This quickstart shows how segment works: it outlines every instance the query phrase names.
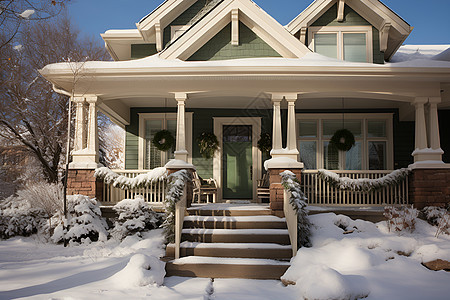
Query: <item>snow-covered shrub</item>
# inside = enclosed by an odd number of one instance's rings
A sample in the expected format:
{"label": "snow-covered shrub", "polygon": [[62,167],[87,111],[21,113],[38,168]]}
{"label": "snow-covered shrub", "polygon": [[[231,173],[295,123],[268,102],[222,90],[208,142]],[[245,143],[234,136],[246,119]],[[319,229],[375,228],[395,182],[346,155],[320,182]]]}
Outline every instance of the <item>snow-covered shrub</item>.
{"label": "snow-covered shrub", "polygon": [[289,191],[291,194],[289,201],[292,206],[296,212],[298,220],[298,247],[304,246],[309,247],[311,246],[310,237],[310,229],[311,225],[308,218],[307,203],[307,199],[303,192],[302,192],[300,184],[297,179],[294,173],[290,171],[285,171],[280,173],[281,179],[282,184],[285,190]]}
{"label": "snow-covered shrub", "polygon": [[127,236],[136,234],[140,235],[141,232],[157,228],[158,219],[157,215],[147,203],[141,198],[135,199],[125,199],[116,204],[112,209],[119,215],[115,223],[114,227],[111,231],[111,236],[118,240],[121,240]]}
{"label": "snow-covered shrub", "polygon": [[15,236],[28,236],[42,230],[45,228],[47,215],[42,209],[34,207],[26,200],[19,197],[10,196],[2,201],[0,204],[0,238],[5,239]]}
{"label": "snow-covered shrub", "polygon": [[165,263],[156,257],[154,256],[149,256],[142,254],[134,254],[130,259],[126,267],[117,273],[112,277],[113,281],[117,282],[118,285],[125,288],[129,288],[149,285],[151,284],[159,286],[163,284],[164,278],[166,273],[165,270]]}
{"label": "snow-covered shrub", "polygon": [[107,225],[105,220],[101,216],[101,212],[96,200],[83,195],[67,196],[68,204],[68,218],[66,221],[61,214],[60,217],[60,222],[56,227],[52,236],[52,240],[56,243],[60,243],[66,240],[73,243],[82,243],[94,241],[107,241]]}
{"label": "snow-covered shrub", "polygon": [[449,210],[441,207],[431,206],[427,206],[421,211],[423,212],[428,223],[434,226],[437,226],[437,231],[435,236],[437,237],[442,233],[446,234],[450,234],[450,214]]}
{"label": "snow-covered shrub", "polygon": [[390,232],[392,231],[399,232],[406,230],[406,231],[413,232],[415,229],[416,219],[418,215],[418,210],[410,206],[403,205],[401,206],[386,206],[384,209],[384,215],[387,219],[387,227]]}
{"label": "snow-covered shrub", "polygon": [[166,241],[167,243],[171,243],[175,241],[175,207],[177,202],[181,200],[185,186],[188,181],[192,180],[190,173],[186,170],[181,170],[168,175],[168,189],[164,200],[165,212],[166,216],[163,225],[165,233]]}

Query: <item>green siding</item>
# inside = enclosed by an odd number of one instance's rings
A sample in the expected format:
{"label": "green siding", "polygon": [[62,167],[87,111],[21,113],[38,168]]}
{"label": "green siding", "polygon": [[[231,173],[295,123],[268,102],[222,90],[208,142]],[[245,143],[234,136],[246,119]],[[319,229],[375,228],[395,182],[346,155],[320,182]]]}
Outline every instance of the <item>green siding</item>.
{"label": "green siding", "polygon": [[449,132],[450,126],[450,110],[439,110],[438,113],[440,136],[441,147],[444,152],[443,157],[443,161],[446,163],[450,163],[450,136]]}
{"label": "green siding", "polygon": [[198,14],[201,9],[204,8],[208,0],[198,0],[191,6],[179,16],[171,22],[168,26],[164,28],[163,37],[163,42],[164,48],[170,42],[171,38],[171,26],[185,25]]}
{"label": "green siding", "polygon": [[[372,25],[362,17],[350,7],[347,5],[345,5],[344,12],[344,22],[337,22],[337,4],[335,4],[327,11],[314,22],[311,26],[363,26]],[[376,28],[372,26],[373,36],[373,62],[379,64],[384,64],[384,53],[380,52],[379,37],[379,32]]]}
{"label": "green siding", "polygon": [[234,47],[231,43],[231,23],[226,26],[216,35],[191,56],[188,60],[193,61],[222,60],[242,58],[259,57],[280,57],[282,56],[260,38],[254,32],[241,22],[239,22],[239,45]]}
{"label": "green siding", "polygon": [[157,53],[156,46],[156,44],[132,44],[131,47],[131,59],[137,59],[146,57]]}

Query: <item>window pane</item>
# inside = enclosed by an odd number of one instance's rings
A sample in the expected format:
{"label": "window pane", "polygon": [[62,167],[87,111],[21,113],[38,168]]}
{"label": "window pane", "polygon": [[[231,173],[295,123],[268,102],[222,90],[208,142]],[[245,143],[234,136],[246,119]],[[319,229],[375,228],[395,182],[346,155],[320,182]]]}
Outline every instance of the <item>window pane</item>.
{"label": "window pane", "polygon": [[346,120],[343,122],[341,118],[341,120],[335,119],[337,120],[324,120],[323,123],[323,136],[326,138],[331,138],[337,130],[343,129],[343,128],[347,129],[352,132],[355,137],[357,138],[361,137],[362,130],[361,129],[362,121],[360,120]]}
{"label": "window pane", "polygon": [[366,41],[366,34],[362,33],[343,33],[344,56],[344,60],[348,61],[357,62],[367,62]]}
{"label": "window pane", "polygon": [[332,145],[328,142],[324,142],[323,154],[324,162],[324,168],[330,170],[335,170],[339,169],[339,156],[338,149],[334,146]]}
{"label": "window pane", "polygon": [[386,137],[386,121],[373,120],[369,120],[368,123],[368,137]]}
{"label": "window pane", "polygon": [[348,151],[345,153],[346,157],[345,169],[348,170],[361,170],[362,163],[361,142],[356,142],[354,146]]}
{"label": "window pane", "polygon": [[300,161],[304,163],[305,170],[306,169],[316,169],[316,141],[300,141],[299,143]]}
{"label": "window pane", "polygon": [[150,169],[156,168],[161,166],[161,153],[151,142],[155,134],[162,129],[162,120],[145,120],[145,140],[146,147],[145,154],[146,152],[145,163],[145,168]]}
{"label": "window pane", "polygon": [[382,170],[386,169],[386,142],[369,142],[368,144],[369,160],[369,169],[372,170]]}
{"label": "window pane", "polygon": [[314,40],[315,52],[320,54],[326,56],[333,58],[337,58],[337,34],[320,34],[316,33],[314,36]]}
{"label": "window pane", "polygon": [[315,121],[305,121],[301,120],[303,121],[299,121],[299,136],[302,137],[317,137],[317,122]]}

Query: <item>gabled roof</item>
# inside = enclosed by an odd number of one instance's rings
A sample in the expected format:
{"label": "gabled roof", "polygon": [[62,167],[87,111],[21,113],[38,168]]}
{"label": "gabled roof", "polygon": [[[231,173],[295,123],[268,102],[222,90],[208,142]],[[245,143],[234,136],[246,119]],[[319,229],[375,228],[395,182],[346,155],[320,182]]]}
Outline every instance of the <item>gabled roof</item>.
{"label": "gabled roof", "polygon": [[413,28],[404,20],[379,0],[315,0],[313,3],[289,23],[286,27],[291,34],[295,34],[301,30],[309,27],[321,16],[336,3],[340,6],[344,4],[350,7],[365,19],[380,32],[380,41],[385,44],[380,47],[385,53],[385,59],[389,60],[390,58],[402,44],[405,39],[409,36]]}
{"label": "gabled roof", "polygon": [[223,0],[197,22],[182,35],[167,47],[161,54],[161,58],[168,59],[177,59],[186,60],[199,49],[222,29],[236,18],[243,23],[259,36],[263,40],[283,57],[288,58],[299,58],[310,52],[310,50],[275,20],[251,0]]}

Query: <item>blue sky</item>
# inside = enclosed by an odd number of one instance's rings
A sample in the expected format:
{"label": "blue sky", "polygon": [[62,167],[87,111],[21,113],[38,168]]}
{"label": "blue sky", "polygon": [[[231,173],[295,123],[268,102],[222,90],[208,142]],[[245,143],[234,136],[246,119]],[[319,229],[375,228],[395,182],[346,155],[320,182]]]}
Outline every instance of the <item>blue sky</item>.
{"label": "blue sky", "polygon": [[[72,4],[69,5],[68,10],[74,22],[84,34],[101,39],[99,34],[104,32],[109,29],[131,29],[136,28],[134,24],[164,1],[162,0],[72,0]],[[450,0],[383,0],[383,2],[408,22],[414,29],[405,44],[450,44]],[[254,0],[256,3],[283,25],[287,24],[310,4],[313,0]]]}

